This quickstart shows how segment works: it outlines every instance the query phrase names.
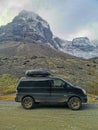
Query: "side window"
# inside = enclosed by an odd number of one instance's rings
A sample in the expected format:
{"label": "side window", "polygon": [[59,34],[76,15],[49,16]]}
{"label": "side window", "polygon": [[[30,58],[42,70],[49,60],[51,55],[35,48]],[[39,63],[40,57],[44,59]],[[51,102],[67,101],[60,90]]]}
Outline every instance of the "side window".
{"label": "side window", "polygon": [[50,87],[50,83],[47,79],[47,81],[37,81],[35,84],[36,87]]}
{"label": "side window", "polygon": [[46,81],[21,81],[18,86],[19,87],[50,87],[50,83],[47,79]]}
{"label": "side window", "polygon": [[59,79],[54,79],[53,82],[53,86],[56,87],[61,88],[59,87],[64,87],[65,83],[65,82]]}
{"label": "side window", "polygon": [[19,87],[32,87],[32,81],[21,81],[18,86]]}

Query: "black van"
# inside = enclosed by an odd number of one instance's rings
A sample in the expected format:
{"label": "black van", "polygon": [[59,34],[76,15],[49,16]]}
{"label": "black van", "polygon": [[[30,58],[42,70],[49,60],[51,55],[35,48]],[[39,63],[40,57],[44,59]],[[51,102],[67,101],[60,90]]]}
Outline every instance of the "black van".
{"label": "black van", "polygon": [[71,84],[68,82],[60,78],[48,77],[23,77],[25,78],[21,78],[17,87],[17,92],[15,100],[17,102],[21,102],[22,106],[26,109],[29,109],[34,108],[35,104],[38,103],[66,103],[70,109],[75,110],[77,110],[81,108],[82,103],[86,103],[87,101],[87,96],[85,90],[79,87],[76,87]]}

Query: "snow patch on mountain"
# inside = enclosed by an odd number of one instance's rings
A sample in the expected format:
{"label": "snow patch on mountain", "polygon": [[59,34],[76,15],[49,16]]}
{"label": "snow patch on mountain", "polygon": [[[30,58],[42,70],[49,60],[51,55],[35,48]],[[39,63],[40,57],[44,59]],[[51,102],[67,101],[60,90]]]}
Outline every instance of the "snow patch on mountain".
{"label": "snow patch on mountain", "polygon": [[65,43],[64,48],[63,47],[62,51],[74,56],[83,58],[87,59],[95,57],[98,57],[98,51],[97,44],[93,44],[93,42],[92,42],[86,37],[79,37],[74,39],[68,44]]}

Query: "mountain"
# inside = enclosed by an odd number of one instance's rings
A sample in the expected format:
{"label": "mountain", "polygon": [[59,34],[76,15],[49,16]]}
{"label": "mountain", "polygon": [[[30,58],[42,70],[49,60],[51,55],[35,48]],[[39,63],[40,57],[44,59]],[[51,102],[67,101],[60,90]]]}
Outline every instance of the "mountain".
{"label": "mountain", "polygon": [[98,57],[98,42],[96,41],[97,42],[91,41],[86,37],[79,37],[74,39],[69,43],[71,44],[67,44],[65,43],[63,47],[63,51],[67,53],[77,57],[81,57],[85,59],[89,59],[94,57]]}
{"label": "mountain", "polygon": [[52,31],[51,32],[49,24],[38,15],[32,12],[29,12],[24,10],[20,12],[19,15],[14,18],[13,21],[5,26],[2,26],[0,29],[0,42],[16,41],[19,42],[27,40],[32,40],[38,42],[38,43],[47,44],[53,47],[53,48],[57,48],[56,44],[54,43]]}
{"label": "mountain", "polygon": [[33,42],[41,44],[45,46],[47,46],[55,50],[62,51],[60,52],[67,53],[74,56],[79,57],[86,59],[89,59],[94,57],[98,57],[98,41],[91,41],[86,37],[82,37],[74,38],[72,41],[64,40],[58,37],[53,34],[48,23],[38,15],[36,13],[28,11],[23,10],[11,21],[13,22],[6,24],[8,25],[2,26],[0,28],[0,43],[15,42],[29,43]]}
{"label": "mountain", "polygon": [[0,27],[0,43],[11,42],[11,41],[20,42],[25,42],[29,40],[30,41],[34,41],[41,44],[50,46],[50,47],[61,51],[77,57],[87,58],[98,57],[98,44],[94,41],[91,43],[89,39],[86,37],[82,37],[76,38],[71,41],[63,40],[58,37],[54,36],[50,28],[49,24],[38,15],[32,12],[30,12],[23,10],[13,19],[13,21],[5,26]]}

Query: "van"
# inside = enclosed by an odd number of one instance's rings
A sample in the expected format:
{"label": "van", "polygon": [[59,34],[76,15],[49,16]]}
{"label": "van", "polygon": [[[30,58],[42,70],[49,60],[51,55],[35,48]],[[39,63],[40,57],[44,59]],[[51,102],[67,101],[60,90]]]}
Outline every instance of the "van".
{"label": "van", "polygon": [[81,108],[82,104],[87,102],[87,98],[86,91],[83,89],[79,87],[77,87],[66,81],[60,78],[56,77],[43,77],[39,76],[41,77],[25,77],[21,78],[19,82],[17,87],[17,91],[15,101],[17,102],[21,102],[22,106],[26,109],[30,109],[35,107],[35,104],[40,103],[66,103],[70,109],[75,110],[79,110]]}

